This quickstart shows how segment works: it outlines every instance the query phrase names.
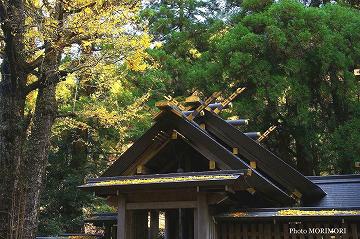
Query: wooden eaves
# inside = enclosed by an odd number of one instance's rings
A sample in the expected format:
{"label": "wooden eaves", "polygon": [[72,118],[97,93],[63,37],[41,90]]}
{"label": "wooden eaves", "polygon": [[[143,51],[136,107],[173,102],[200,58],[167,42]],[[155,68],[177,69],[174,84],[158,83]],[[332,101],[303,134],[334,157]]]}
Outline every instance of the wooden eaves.
{"label": "wooden eaves", "polygon": [[128,176],[102,177],[88,180],[86,184],[79,187],[84,190],[96,192],[95,193],[100,196],[115,195],[118,193],[129,193],[139,191],[146,189],[147,191],[163,189],[186,188],[209,187],[231,185],[243,186],[247,171],[245,170],[228,170],[224,171],[213,171],[203,172],[181,173],[142,175]]}

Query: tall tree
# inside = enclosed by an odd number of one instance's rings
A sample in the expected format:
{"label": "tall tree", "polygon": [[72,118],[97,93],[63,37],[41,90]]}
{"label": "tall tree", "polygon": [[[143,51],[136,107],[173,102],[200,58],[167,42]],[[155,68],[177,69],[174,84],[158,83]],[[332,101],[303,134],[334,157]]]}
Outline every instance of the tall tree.
{"label": "tall tree", "polygon": [[[252,119],[255,127],[262,131],[273,125],[279,125],[277,136],[268,144],[284,159],[295,166],[306,175],[318,174],[323,171],[329,173],[346,173],[354,171],[354,162],[360,158],[356,154],[358,146],[351,148],[350,145],[358,145],[358,137],[348,129],[355,126],[359,116],[358,112],[359,102],[357,96],[359,88],[358,80],[354,77],[353,69],[357,68],[360,59],[359,44],[360,34],[356,30],[360,23],[359,12],[354,9],[336,4],[329,4],[321,8],[307,7],[296,1],[282,1],[276,2],[268,1],[246,0],[242,4],[242,10],[231,21],[233,26],[212,39],[213,44],[207,53],[203,53],[203,57],[186,76],[198,85],[206,87],[202,82],[216,82],[221,75],[223,87],[230,84],[248,87],[247,93],[234,108],[234,113],[244,115]],[[340,137],[345,134],[354,141],[343,146],[339,145]],[[214,65],[217,74],[207,65]],[[202,76],[203,80],[197,76]]]}
{"label": "tall tree", "polygon": [[[56,97],[56,85],[70,74],[75,73],[82,73],[101,63],[105,64],[115,61],[126,61],[129,55],[135,55],[129,62],[138,63],[138,56],[144,47],[137,42],[148,42],[149,38],[144,37],[137,21],[137,15],[139,8],[139,1],[95,1],[87,0],[65,1],[25,0],[7,1],[0,1],[0,14],[2,41],[2,58],[0,92],[0,225],[0,238],[35,238],[38,221],[38,211],[41,188],[43,184],[49,149],[49,143],[52,126],[58,115]],[[34,107],[28,107],[30,94],[35,94]]]}
{"label": "tall tree", "polygon": [[[359,11],[353,8],[339,3],[333,3],[320,7],[311,7],[298,1],[246,0],[242,1],[226,1],[230,9],[227,16],[217,21],[210,20],[203,22],[203,28],[198,28],[197,21],[189,21],[188,25],[198,30],[198,34],[186,34],[192,30],[185,30],[182,34],[177,31],[163,32],[161,27],[156,27],[152,30],[160,29],[159,33],[167,36],[162,46],[149,51],[153,58],[159,64],[157,69],[146,72],[143,78],[165,79],[164,88],[175,89],[172,93],[180,96],[197,89],[209,94],[215,90],[231,91],[235,86],[247,86],[247,90],[226,116],[233,115],[250,118],[252,130],[264,131],[272,125],[278,125],[277,132],[265,143],[285,160],[307,175],[326,173],[345,173],[354,172],[354,162],[358,161],[359,139],[351,128],[357,128],[359,102],[358,98],[359,84],[353,73],[354,68],[358,68],[360,59],[359,42],[360,32],[355,30],[359,27]],[[163,20],[153,26],[170,26],[162,23],[173,22],[173,14],[163,16]],[[346,135],[351,141],[344,143],[340,143]]]}

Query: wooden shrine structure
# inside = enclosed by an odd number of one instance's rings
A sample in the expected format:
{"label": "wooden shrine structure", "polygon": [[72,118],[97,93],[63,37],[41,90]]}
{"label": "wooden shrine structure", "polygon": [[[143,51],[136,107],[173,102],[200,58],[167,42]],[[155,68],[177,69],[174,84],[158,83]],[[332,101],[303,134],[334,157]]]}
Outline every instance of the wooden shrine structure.
{"label": "wooden shrine structure", "polygon": [[117,213],[109,214],[98,214],[86,220],[105,227],[105,238],[130,239],[157,239],[159,234],[159,213],[165,214],[165,239],[215,239],[266,238],[324,238],[289,235],[289,227],[299,228],[312,226],[323,227],[331,225],[348,228],[345,236],[340,238],[358,239],[360,230],[360,175],[316,177],[305,177],[268,150],[260,142],[276,127],[272,127],[263,134],[256,132],[243,132],[236,126],[248,124],[248,119],[224,120],[219,115],[245,88],[241,88],[220,103],[215,103],[220,94],[216,92],[204,101],[194,94],[186,99],[186,106],[171,98],[167,101],[156,103],[161,112],[156,116],[154,125],[142,136],[105,171],[101,177],[89,180],[81,189],[90,191],[101,197],[106,197],[109,204],[117,208]]}

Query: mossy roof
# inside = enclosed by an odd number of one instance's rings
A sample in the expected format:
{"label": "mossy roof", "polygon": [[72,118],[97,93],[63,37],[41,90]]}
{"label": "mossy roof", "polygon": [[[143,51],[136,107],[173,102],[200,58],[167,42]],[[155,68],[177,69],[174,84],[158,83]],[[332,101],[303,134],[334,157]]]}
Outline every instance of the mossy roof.
{"label": "mossy roof", "polygon": [[89,188],[97,189],[95,188],[118,187],[124,187],[128,188],[140,186],[148,186],[155,185],[166,186],[170,187],[173,185],[178,185],[180,184],[186,186],[203,185],[210,184],[208,185],[217,184],[227,184],[235,181],[240,179],[245,173],[241,170],[233,170],[229,171],[212,171],[208,172],[186,173],[159,174],[149,175],[145,175],[127,176],[96,178],[98,179],[89,180],[87,184],[80,187],[83,188]]}
{"label": "mossy roof", "polygon": [[266,209],[257,209],[241,210],[237,210],[222,214],[215,217],[221,220],[234,219],[245,220],[254,219],[263,220],[282,219],[286,220],[297,219],[301,218],[303,220],[308,219],[312,220],[318,218],[351,218],[360,219],[360,209],[332,209],[310,208],[270,208]]}

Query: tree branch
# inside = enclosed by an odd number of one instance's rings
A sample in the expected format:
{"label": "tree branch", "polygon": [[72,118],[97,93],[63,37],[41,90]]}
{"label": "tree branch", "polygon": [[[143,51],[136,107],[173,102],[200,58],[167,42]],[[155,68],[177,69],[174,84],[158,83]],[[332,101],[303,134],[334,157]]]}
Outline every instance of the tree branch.
{"label": "tree branch", "polygon": [[74,118],[78,115],[76,113],[72,112],[67,112],[69,113],[65,113],[59,114],[59,112],[56,116],[57,119],[62,118],[64,118],[69,117]]}
{"label": "tree branch", "polygon": [[46,56],[42,55],[40,56],[33,61],[27,64],[27,66],[25,70],[28,72],[30,72],[34,70],[42,64],[43,61],[44,63],[45,57]]}
{"label": "tree branch", "polygon": [[51,85],[56,84],[64,80],[67,75],[83,69],[93,67],[97,65],[103,58],[100,58],[92,64],[90,64],[78,65],[78,66],[68,70],[64,70],[48,72],[42,75],[37,81],[27,85],[24,91],[26,95],[35,90],[40,89],[46,88],[46,87]]}
{"label": "tree branch", "polygon": [[64,71],[57,71],[52,73],[51,74],[50,72],[48,76],[43,75],[40,79],[35,82],[31,83],[31,84],[26,86],[25,91],[24,90],[25,94],[26,95],[35,90],[40,89],[46,88],[48,86],[59,83],[60,81],[64,80],[67,75],[72,72]]}

